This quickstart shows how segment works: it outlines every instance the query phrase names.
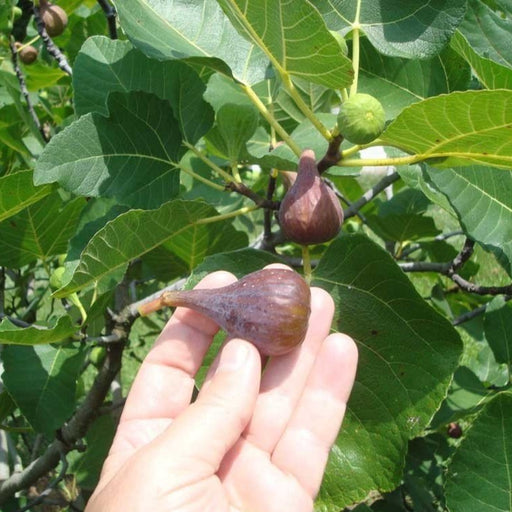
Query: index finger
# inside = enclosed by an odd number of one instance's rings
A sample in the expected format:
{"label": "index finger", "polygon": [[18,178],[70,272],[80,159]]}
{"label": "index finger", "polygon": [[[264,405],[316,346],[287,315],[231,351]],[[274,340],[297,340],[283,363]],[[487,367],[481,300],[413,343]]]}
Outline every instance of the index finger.
{"label": "index finger", "polygon": [[[201,314],[186,308],[177,308],[143,362],[129,392],[120,423],[127,421],[158,418],[173,419],[190,403],[194,385],[194,377],[199,368],[215,334],[220,329],[214,321]],[[237,279],[228,272],[221,271],[207,275],[195,288],[217,288],[233,283]]]}

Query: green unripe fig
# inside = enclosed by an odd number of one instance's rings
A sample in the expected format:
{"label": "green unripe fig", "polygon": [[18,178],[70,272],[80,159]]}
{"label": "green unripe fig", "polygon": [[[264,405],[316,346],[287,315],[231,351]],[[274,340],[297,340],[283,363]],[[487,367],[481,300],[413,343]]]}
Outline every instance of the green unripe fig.
{"label": "green unripe fig", "polygon": [[89,356],[90,361],[95,367],[99,368],[103,363],[106,357],[107,353],[106,348],[102,346],[96,346],[91,349]]}
{"label": "green unripe fig", "polygon": [[335,38],[339,45],[343,54],[346,56],[348,55],[348,47],[345,38],[338,32],[334,31],[330,31],[331,35]]}
{"label": "green unripe fig", "polygon": [[65,267],[61,266],[57,268],[56,268],[52,274],[51,274],[49,282],[51,288],[55,290],[60,289],[63,284],[63,279],[62,279],[65,271]]}
{"label": "green unripe fig", "polygon": [[345,139],[355,144],[366,144],[374,140],[381,134],[384,129],[385,123],[385,112],[380,102],[371,95],[363,93],[356,93],[342,103],[338,117],[338,129]]}
{"label": "green unripe fig", "polygon": [[33,63],[37,59],[38,55],[38,49],[30,45],[26,46],[18,42],[15,45],[17,49],[17,53],[19,58],[24,64],[29,65]]}
{"label": "green unripe fig", "polygon": [[60,7],[51,3],[46,0],[40,0],[40,16],[44,23],[47,32],[50,37],[55,37],[62,34],[68,23],[68,18],[66,12]]}
{"label": "green unripe fig", "polygon": [[16,20],[20,18],[22,14],[22,11],[20,7],[14,5],[12,13],[13,15],[13,19]]}

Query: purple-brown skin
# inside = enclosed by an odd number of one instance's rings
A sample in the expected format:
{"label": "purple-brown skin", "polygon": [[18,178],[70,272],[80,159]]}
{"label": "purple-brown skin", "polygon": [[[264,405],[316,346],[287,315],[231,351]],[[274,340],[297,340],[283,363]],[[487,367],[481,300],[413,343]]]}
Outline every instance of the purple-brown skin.
{"label": "purple-brown skin", "polygon": [[320,176],[315,159],[315,153],[311,150],[304,150],[301,156],[295,181],[282,200],[279,211],[279,221],[283,232],[287,239],[303,245],[315,244],[327,242],[336,236],[340,230],[343,219],[343,212],[339,201],[332,189],[327,186]]}
{"label": "purple-brown skin", "polygon": [[274,356],[284,354],[300,344],[305,338],[309,320],[311,295],[309,286],[299,274],[292,270],[276,268],[268,268],[249,274],[229,286],[216,289],[200,289],[164,292],[159,300],[158,305],[149,303],[140,308],[141,314],[147,314],[163,306],[178,306],[187,307],[203,314],[214,320],[231,337],[242,338],[251,342],[256,346],[262,355]]}

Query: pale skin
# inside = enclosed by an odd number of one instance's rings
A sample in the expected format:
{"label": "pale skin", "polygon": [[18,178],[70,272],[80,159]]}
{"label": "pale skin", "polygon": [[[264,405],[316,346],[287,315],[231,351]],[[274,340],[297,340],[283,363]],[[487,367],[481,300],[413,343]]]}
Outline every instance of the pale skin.
{"label": "pale skin", "polygon": [[[334,310],[333,300],[328,293],[318,288],[312,288],[312,309],[308,333],[303,344],[288,354],[263,361],[255,347],[242,339],[232,339],[226,343],[210,369],[196,401],[191,404],[195,376],[218,328],[211,320],[186,308],[177,308],[141,366],[128,397],[112,447],[103,467],[100,481],[86,508],[86,512],[151,511],[158,512],[311,512],[323,475],[329,451],[339,431],[356,372],[357,350],[352,339],[340,333],[329,334]],[[202,280],[197,287],[214,288],[234,282],[235,277],[226,272],[215,272]]]}

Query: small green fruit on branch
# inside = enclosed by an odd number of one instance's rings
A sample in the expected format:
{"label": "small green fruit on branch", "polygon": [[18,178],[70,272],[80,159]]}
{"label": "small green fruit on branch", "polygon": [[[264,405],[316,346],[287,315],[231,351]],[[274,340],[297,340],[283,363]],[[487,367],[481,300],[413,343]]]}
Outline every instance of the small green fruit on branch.
{"label": "small green fruit on branch", "polygon": [[362,93],[356,93],[342,103],[338,117],[338,128],[340,133],[349,141],[355,144],[367,144],[377,138],[383,131],[385,124],[385,112],[380,102],[371,95]]}
{"label": "small green fruit on branch", "polygon": [[279,211],[279,223],[286,238],[297,243],[305,245],[323,243],[328,241],[335,237],[340,230],[343,219],[343,213],[340,203],[333,190],[327,186],[320,176],[315,160],[315,153],[311,150],[304,150],[301,156],[295,181],[285,195],[281,203]]}
{"label": "small green fruit on branch", "polygon": [[293,270],[270,268],[254,272],[227,286],[215,289],[204,289],[182,290],[165,292],[158,298],[139,307],[139,314],[146,315],[167,306],[180,306],[190,308],[207,316],[216,322],[229,336],[242,338],[254,344],[263,355],[276,356],[288,352],[300,344],[305,338],[309,320],[311,295],[309,287],[302,277]]}

